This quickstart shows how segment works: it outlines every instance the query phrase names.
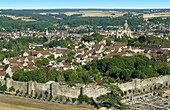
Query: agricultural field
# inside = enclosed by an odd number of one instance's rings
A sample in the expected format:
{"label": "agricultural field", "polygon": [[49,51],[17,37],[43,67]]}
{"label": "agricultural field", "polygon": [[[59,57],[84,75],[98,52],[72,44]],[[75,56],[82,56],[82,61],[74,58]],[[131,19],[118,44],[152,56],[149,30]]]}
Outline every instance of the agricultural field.
{"label": "agricultural field", "polygon": [[144,13],[143,18],[147,20],[148,19],[158,17],[170,17],[170,12],[161,12],[157,13],[145,14]]}
{"label": "agricultural field", "polygon": [[65,15],[70,16],[76,14],[81,14],[83,15],[79,17],[119,17],[125,15],[123,14],[127,14],[125,13],[113,11],[80,11],[78,12],[66,12],[63,14],[67,14]]}
{"label": "agricultural field", "polygon": [[0,15],[1,18],[2,16],[10,18],[14,20],[17,20],[22,19],[20,20],[28,22],[31,21],[37,21],[35,20],[30,17],[19,16],[19,17],[13,15],[9,15],[1,14]]}

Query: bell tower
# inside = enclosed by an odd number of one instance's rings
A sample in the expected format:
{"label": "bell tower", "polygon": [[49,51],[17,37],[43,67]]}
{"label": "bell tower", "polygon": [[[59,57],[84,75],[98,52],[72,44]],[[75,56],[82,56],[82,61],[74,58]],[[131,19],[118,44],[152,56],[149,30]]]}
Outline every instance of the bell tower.
{"label": "bell tower", "polygon": [[125,20],[124,29],[127,30],[128,29],[128,25],[127,20]]}

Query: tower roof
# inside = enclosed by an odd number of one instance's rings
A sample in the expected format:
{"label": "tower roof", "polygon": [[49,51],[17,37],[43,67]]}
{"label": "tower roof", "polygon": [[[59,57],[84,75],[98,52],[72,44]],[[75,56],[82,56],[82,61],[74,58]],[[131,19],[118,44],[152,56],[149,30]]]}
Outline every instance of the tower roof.
{"label": "tower roof", "polygon": [[125,19],[124,29],[127,29],[128,27],[127,19],[126,21]]}

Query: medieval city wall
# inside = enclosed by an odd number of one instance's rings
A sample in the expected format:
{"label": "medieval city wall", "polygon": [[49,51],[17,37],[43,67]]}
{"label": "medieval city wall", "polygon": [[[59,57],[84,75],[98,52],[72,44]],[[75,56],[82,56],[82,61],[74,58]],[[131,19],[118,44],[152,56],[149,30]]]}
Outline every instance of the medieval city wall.
{"label": "medieval city wall", "polygon": [[26,82],[14,81],[10,79],[7,79],[6,81],[6,85],[9,90],[10,87],[14,87],[16,92],[18,90],[24,92],[22,93],[27,93],[28,91],[28,83]]}
{"label": "medieval city wall", "polygon": [[133,95],[147,92],[151,91],[157,88],[161,88],[168,87],[170,86],[170,75],[166,75],[168,76],[162,76],[156,77],[145,79],[133,79],[132,82],[122,83],[124,84],[118,84],[118,86],[125,94],[125,95],[129,96],[127,95]]}
{"label": "medieval city wall", "polygon": [[35,92],[40,93],[44,93],[46,90],[49,94],[50,92],[50,84],[36,83],[35,81],[34,86],[32,89],[34,92],[35,94]]}
{"label": "medieval city wall", "polygon": [[87,85],[87,87],[84,87],[83,90],[83,94],[88,96],[89,97],[97,98],[98,97],[101,95],[107,94],[109,91],[106,91],[108,90],[104,87],[95,85],[96,84],[89,84],[91,85]]}
{"label": "medieval city wall", "polygon": [[1,79],[0,80],[1,84],[4,85],[5,85],[5,80]]}
{"label": "medieval city wall", "polygon": [[78,98],[78,97],[80,93],[80,87],[70,87],[66,85],[58,85],[60,86],[56,86],[59,88],[54,87],[54,89],[58,89],[56,90],[56,94],[54,95],[58,95],[72,98]]}
{"label": "medieval city wall", "polygon": [[[61,85],[57,82],[55,82],[51,84],[47,84],[32,82],[33,81],[25,82],[14,81],[11,79],[7,79],[6,82],[4,80],[0,80],[3,84],[6,84],[7,88],[14,87],[16,91],[19,90],[19,91],[23,91],[23,93],[27,93],[29,94],[33,93],[33,95],[36,93],[40,94],[41,93],[45,93],[46,90],[50,95],[54,96],[63,96],[73,98],[78,98],[81,92],[82,93],[87,96],[90,97],[96,98],[101,95],[108,93],[107,89],[103,87],[99,86],[95,84],[84,85],[82,84],[76,84],[76,85],[71,87],[67,85]],[[129,96],[143,93],[151,91],[157,88],[169,87],[170,85],[170,75],[166,75],[168,76],[162,76],[145,79],[134,79],[130,82],[119,84],[114,84],[116,85],[124,92],[124,96]]]}

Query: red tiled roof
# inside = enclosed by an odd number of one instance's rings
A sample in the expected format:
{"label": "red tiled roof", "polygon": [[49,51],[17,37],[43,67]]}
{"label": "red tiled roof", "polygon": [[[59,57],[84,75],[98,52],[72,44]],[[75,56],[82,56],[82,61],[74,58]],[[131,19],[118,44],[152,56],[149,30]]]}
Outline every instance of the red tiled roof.
{"label": "red tiled roof", "polygon": [[6,75],[5,71],[0,71],[0,76],[5,76]]}
{"label": "red tiled roof", "polygon": [[20,67],[18,66],[11,66],[11,70],[14,72],[20,69]]}

